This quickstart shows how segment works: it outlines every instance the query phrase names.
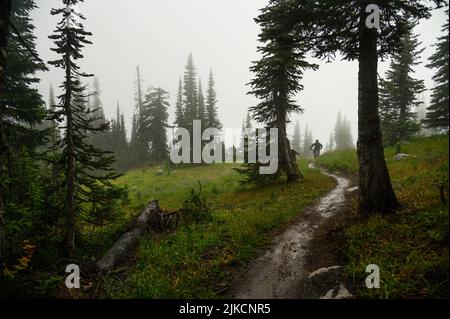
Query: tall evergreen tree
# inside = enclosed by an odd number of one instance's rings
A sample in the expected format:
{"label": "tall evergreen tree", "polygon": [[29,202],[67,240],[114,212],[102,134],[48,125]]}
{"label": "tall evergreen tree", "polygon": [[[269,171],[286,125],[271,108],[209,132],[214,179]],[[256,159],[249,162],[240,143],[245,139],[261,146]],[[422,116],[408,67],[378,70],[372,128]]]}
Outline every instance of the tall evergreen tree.
{"label": "tall evergreen tree", "polygon": [[[60,129],[57,121],[53,118],[49,118],[47,121],[48,123],[47,125],[49,129],[49,139],[46,147],[50,152],[51,161],[52,169],[52,184],[56,189],[56,185],[58,178],[59,172],[61,169],[60,165],[57,164],[58,158],[60,155],[60,151],[58,147],[54,147],[57,142],[61,138]],[[48,112],[51,116],[56,111],[57,103],[55,97],[54,89],[52,85],[50,85],[49,93]]]}
{"label": "tall evergreen tree", "polygon": [[413,22],[408,25],[408,32],[401,38],[401,51],[392,55],[390,67],[386,74],[386,78],[380,82],[380,107],[379,111],[383,136],[383,142],[387,145],[394,145],[403,140],[408,140],[419,131],[420,127],[415,120],[415,109],[420,103],[417,96],[425,90],[424,81],[412,78],[413,67],[419,64],[420,55],[424,50],[418,48],[420,44],[417,39],[417,35],[414,35],[412,30],[415,25]]}
{"label": "tall evergreen tree", "polygon": [[346,117],[344,117],[344,121],[343,122],[344,124],[345,140],[346,141],[345,148],[353,148],[355,147],[353,138],[352,134],[352,130],[350,120]]}
{"label": "tall evergreen tree", "polygon": [[308,125],[306,125],[305,130],[303,141],[303,156],[309,158],[313,156],[313,154],[310,148],[313,143],[313,141],[312,132],[309,130]]}
{"label": "tall evergreen tree", "polygon": [[217,104],[217,94],[215,88],[215,83],[212,71],[211,69],[209,76],[208,83],[208,87],[206,97],[206,115],[207,121],[206,126],[213,128],[222,129],[222,125],[218,117]]}
{"label": "tall evergreen tree", "polygon": [[135,113],[135,135],[132,134],[132,138],[134,138],[131,143],[132,148],[131,151],[133,155],[134,161],[138,166],[142,166],[149,161],[149,150],[150,144],[149,128],[145,125],[144,114],[144,95],[142,85],[142,80],[139,67],[137,67],[136,73],[137,75],[135,100],[136,104]]}
{"label": "tall evergreen tree", "polygon": [[185,122],[184,119],[183,100],[183,87],[181,77],[179,80],[179,84],[176,103],[175,117],[175,121],[174,123],[179,127],[184,127]]}
{"label": "tall evergreen tree", "polygon": [[156,88],[149,91],[145,98],[144,107],[144,123],[149,128],[150,136],[150,157],[153,163],[162,163],[168,159],[168,143],[167,138],[168,116],[167,110],[169,106],[168,97],[168,93],[160,88]]}
{"label": "tall evergreen tree", "polygon": [[249,161],[249,152],[255,151],[256,149],[256,134],[254,134],[246,135],[246,131],[252,130],[252,125],[250,112],[248,111],[244,120],[242,124],[241,136],[240,147],[240,151],[241,151],[243,155],[244,163],[248,163]]}
{"label": "tall evergreen tree", "polygon": [[204,97],[201,83],[201,79],[199,79],[198,86],[198,94],[197,101],[198,105],[197,110],[197,119],[201,120],[202,122],[202,126],[205,127],[206,123],[206,116],[205,101]]}
{"label": "tall evergreen tree", "polygon": [[446,12],[447,16],[447,22],[443,27],[444,35],[438,38],[438,42],[436,45],[436,52],[430,57],[428,67],[432,69],[436,69],[436,72],[433,78],[436,84],[432,91],[431,102],[427,110],[426,119],[423,121],[427,128],[438,130],[448,133],[449,131],[449,21],[448,16],[449,12],[447,8]]}
{"label": "tall evergreen tree", "polygon": [[[42,143],[44,135],[37,129],[36,125],[42,122],[46,116],[45,104],[35,85],[41,81],[36,76],[37,72],[46,70],[45,65],[32,56],[37,56],[36,52],[34,31],[35,27],[31,24],[30,12],[36,8],[35,0],[23,0],[21,1],[13,1],[11,7],[11,22],[15,27],[15,31],[9,33],[8,44],[8,58],[5,73],[5,84],[3,87],[3,92],[0,97],[0,104],[6,107],[0,108],[0,119],[3,129],[6,133],[10,152],[15,149],[19,149],[24,145],[33,148]],[[30,50],[33,52],[31,56]]]}
{"label": "tall evergreen tree", "polygon": [[338,113],[336,122],[334,130],[334,140],[336,149],[342,149],[344,144],[343,127],[343,121],[341,112],[339,111]]}
{"label": "tall evergreen tree", "polygon": [[299,121],[297,120],[295,125],[294,130],[292,141],[292,149],[296,151],[297,153],[301,153],[301,148],[302,142],[301,138],[300,125]]}
{"label": "tall evergreen tree", "polygon": [[90,134],[90,143],[95,147],[106,150],[112,150],[109,139],[109,124],[106,120],[103,107],[103,104],[101,100],[101,94],[100,85],[98,80],[95,76],[93,83],[92,105],[87,106],[92,110],[93,127],[102,129],[94,133]]}
{"label": "tall evergreen tree", "polygon": [[137,157],[136,153],[138,136],[138,120],[136,112],[132,115],[132,120],[131,135],[129,145],[129,163],[130,167],[136,165],[137,163]]}
{"label": "tall evergreen tree", "polygon": [[[35,73],[47,69],[40,62],[35,51],[35,43],[34,28],[29,17],[30,12],[36,7],[35,2],[31,0],[15,1],[1,0],[0,5],[0,284],[3,289],[3,272],[5,260],[5,253],[6,241],[5,228],[6,218],[9,211],[8,205],[12,200],[10,195],[14,195],[16,185],[12,182],[11,175],[14,171],[12,160],[16,154],[21,158],[19,152],[25,146],[28,152],[33,152],[38,145],[42,143],[43,135],[32,127],[44,120],[45,110],[43,101],[37,90],[33,86],[40,81],[35,77]],[[10,23],[14,25],[15,31],[10,33]],[[19,176],[17,171],[14,175]],[[21,34],[20,39],[17,33]]]}
{"label": "tall evergreen tree", "polygon": [[261,32],[258,40],[264,45],[258,48],[263,57],[250,68],[255,76],[251,81],[251,93],[262,101],[251,109],[254,119],[278,129],[279,166],[286,173],[288,181],[295,181],[302,178],[288,140],[286,126],[288,121],[288,117],[291,112],[301,112],[302,108],[295,102],[295,95],[304,88],[300,83],[303,76],[303,71],[309,69],[317,69],[317,65],[309,63],[305,60],[305,52],[301,46],[301,39],[294,35],[290,23],[290,10],[291,2],[279,1],[269,4],[255,20],[261,26]]}
{"label": "tall evergreen tree", "polygon": [[331,131],[330,136],[326,149],[327,152],[332,152],[335,148],[334,144],[334,140],[333,131],[332,133]]}
{"label": "tall evergreen tree", "polygon": [[337,117],[336,124],[334,130],[334,144],[335,148],[339,150],[341,149],[345,149],[354,147],[353,142],[353,138],[351,132],[351,128],[349,120],[344,116],[344,118],[339,110]]}
{"label": "tall evergreen tree", "polygon": [[62,17],[53,34],[49,38],[54,41],[56,47],[51,49],[61,57],[48,63],[64,70],[65,76],[61,87],[63,94],[59,96],[59,103],[52,117],[65,122],[63,127],[64,135],[58,143],[63,149],[61,161],[64,168],[66,197],[65,206],[66,223],[64,241],[64,251],[69,256],[74,256],[76,247],[77,217],[82,214],[87,214],[87,206],[94,207],[107,205],[119,194],[109,191],[115,189],[110,181],[118,176],[111,168],[114,158],[108,153],[98,149],[85,142],[89,132],[100,130],[93,127],[92,111],[86,108],[86,88],[79,79],[92,76],[81,71],[76,61],[83,58],[82,49],[91,42],[87,38],[92,34],[87,32],[79,21],[85,20],[84,16],[74,11],[73,6],[77,5],[81,0],[62,0],[64,7],[50,10],[52,15]]}
{"label": "tall evergreen tree", "polygon": [[116,118],[111,121],[110,140],[111,138],[111,150],[115,153],[116,167],[119,171],[124,171],[127,167],[130,162],[128,151],[128,146],[126,134],[126,130],[124,116],[120,111],[119,103],[117,103],[116,112]]}
{"label": "tall evergreen tree", "polygon": [[[50,139],[51,145],[55,145],[57,139],[60,137],[59,132],[59,127],[57,122],[55,119],[51,119],[50,122],[51,132]],[[57,104],[56,103],[55,95],[53,86],[50,84],[49,94],[48,107],[48,111],[51,115],[53,113],[55,109]]]}
{"label": "tall evergreen tree", "polygon": [[[11,0],[0,0],[0,96],[4,93],[5,74],[8,54],[7,53],[7,46],[9,30],[9,26],[11,7]],[[4,198],[3,194],[5,189],[5,184],[3,180],[0,180],[0,297],[4,297],[4,274],[5,252],[5,238],[6,240],[5,231],[5,225]],[[3,119],[0,118],[0,174],[3,174],[4,166],[4,158],[8,148],[6,133],[2,124]],[[4,113],[4,106],[0,104],[0,111]]]}
{"label": "tall evergreen tree", "polygon": [[186,128],[192,133],[193,120],[198,119],[198,98],[197,79],[197,75],[196,70],[193,59],[192,53],[189,53],[188,59],[185,71],[183,83],[184,110],[184,117]]}

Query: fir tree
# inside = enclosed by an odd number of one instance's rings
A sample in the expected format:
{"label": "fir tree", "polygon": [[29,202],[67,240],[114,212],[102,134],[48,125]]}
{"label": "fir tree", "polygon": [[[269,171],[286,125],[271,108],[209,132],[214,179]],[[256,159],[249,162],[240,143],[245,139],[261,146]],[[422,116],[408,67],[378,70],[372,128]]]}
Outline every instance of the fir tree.
{"label": "fir tree", "polygon": [[168,147],[167,134],[166,130],[168,126],[168,114],[167,110],[169,106],[168,99],[168,93],[160,88],[156,88],[149,91],[145,98],[144,107],[144,118],[145,125],[149,128],[150,136],[150,157],[153,163],[162,163],[168,159]]}
{"label": "fir tree", "polygon": [[197,101],[198,105],[197,110],[197,119],[199,119],[202,123],[202,125],[205,129],[206,123],[206,116],[205,101],[204,97],[201,83],[201,79],[199,79],[198,86],[198,94]]}
{"label": "fir tree", "polygon": [[334,130],[334,145],[337,150],[350,148],[354,147],[353,142],[353,138],[351,132],[351,128],[350,123],[345,116],[343,117],[341,113],[342,112],[338,112],[336,123]]}
{"label": "fir tree", "polygon": [[136,152],[137,154],[136,147],[137,149],[138,131],[138,120],[137,115],[135,112],[132,116],[132,120],[131,135],[129,146],[129,165],[134,167],[137,163],[137,159]]}
{"label": "fir tree", "polygon": [[[249,153],[256,150],[256,135],[253,133],[250,112],[247,112],[246,118],[243,120],[242,124],[240,144],[239,150],[240,150],[242,158],[244,159],[244,163],[248,163],[249,161]],[[250,130],[252,133],[248,134]]]}
{"label": "fir tree", "polygon": [[56,9],[52,9],[51,14],[57,16],[62,16],[53,35],[48,37],[54,41],[56,47],[51,49],[61,57],[48,63],[64,70],[65,74],[64,82],[60,86],[63,92],[59,97],[59,104],[54,112],[53,117],[66,123],[62,127],[65,135],[56,143],[62,146],[63,150],[61,158],[61,163],[64,168],[66,197],[65,206],[66,223],[64,241],[65,253],[69,256],[74,256],[76,247],[77,217],[92,211],[86,208],[91,205],[105,206],[116,197],[109,190],[115,189],[110,181],[118,176],[111,168],[113,157],[107,152],[97,149],[86,142],[87,135],[91,132],[101,130],[93,127],[92,111],[86,108],[86,87],[80,82],[81,78],[92,76],[81,71],[77,61],[83,58],[82,49],[87,45],[92,43],[87,39],[92,34],[85,31],[83,25],[77,22],[85,19],[83,15],[75,12],[72,7],[78,4],[80,0],[62,0],[64,7]]}
{"label": "fir tree", "polygon": [[[30,13],[36,6],[34,0],[12,1],[1,0],[0,5],[0,280],[2,285],[6,242],[5,225],[8,220],[8,215],[18,211],[14,207],[14,191],[21,191],[17,184],[13,184],[12,173],[22,180],[29,179],[26,175],[20,176],[18,171],[14,171],[13,167],[21,158],[20,154],[25,146],[27,154],[34,154],[38,146],[43,144],[47,131],[40,131],[36,129],[45,117],[46,112],[42,98],[35,87],[39,80],[35,75],[37,72],[46,70],[36,53],[35,44],[34,27],[31,22]],[[10,32],[10,24],[14,25],[14,32]]]}
{"label": "fir tree", "polygon": [[[51,133],[50,134],[50,139],[51,145],[54,145],[60,136],[59,131],[59,127],[57,122],[55,119],[51,119],[50,122]],[[56,103],[55,95],[53,86],[51,85],[50,84],[49,95],[48,114],[52,114],[55,110],[57,104]]]}
{"label": "fir tree", "polygon": [[344,123],[345,141],[346,141],[345,148],[353,148],[355,147],[351,129],[351,125],[350,120],[346,117],[344,117]]}
{"label": "fir tree", "polygon": [[309,130],[308,125],[306,125],[305,130],[303,141],[303,157],[310,158],[314,155],[310,149],[310,148],[313,143],[313,141],[312,132]]}
{"label": "fir tree", "polygon": [[316,65],[308,63],[305,59],[306,52],[302,49],[300,39],[293,34],[290,20],[291,2],[281,1],[275,1],[261,11],[263,12],[255,20],[260,26],[262,31],[259,35],[259,41],[264,45],[257,49],[263,57],[250,68],[256,77],[250,81],[251,93],[262,101],[255,106],[251,107],[254,119],[269,126],[278,127],[279,166],[286,173],[288,181],[295,181],[302,178],[288,140],[286,126],[288,121],[288,117],[291,112],[301,112],[302,108],[295,101],[296,94],[304,88],[300,83],[304,70],[317,69]]}
{"label": "fir tree", "polygon": [[139,166],[143,165],[149,161],[149,147],[150,139],[148,127],[145,127],[143,110],[144,106],[144,96],[142,86],[142,80],[139,67],[137,67],[136,74],[137,72],[136,89],[135,100],[136,104],[135,113],[135,131],[132,135],[132,143],[131,141],[132,148],[131,152],[132,152],[134,158],[134,162]]}
{"label": "fir tree", "polygon": [[95,147],[106,150],[112,150],[110,142],[109,129],[108,130],[109,124],[105,118],[102,101],[101,100],[101,94],[100,85],[98,79],[94,78],[93,84],[92,103],[89,107],[91,109],[93,122],[92,123],[95,128],[99,128],[100,130],[91,134],[90,139],[90,143]]}
{"label": "fir tree", "polygon": [[196,70],[194,64],[192,53],[189,53],[188,59],[185,71],[183,83],[184,112],[184,118],[186,127],[190,132],[192,137],[192,129],[193,121],[198,118],[198,98],[197,79],[197,75]]}
{"label": "fir tree", "polygon": [[[8,58],[5,73],[5,81],[0,98],[0,105],[8,107],[0,107],[0,117],[1,125],[7,136],[7,142],[10,151],[21,148],[25,144],[31,150],[43,143],[43,140],[48,131],[44,132],[37,130],[38,126],[45,118],[47,114],[44,101],[35,87],[40,81],[36,76],[36,72],[45,71],[46,67],[39,61],[30,54],[29,49],[37,57],[35,45],[34,27],[29,16],[31,11],[35,9],[37,4],[32,0],[24,0],[20,1],[13,1],[11,7],[11,22],[15,27],[16,31],[9,33],[8,42]],[[19,33],[20,37],[15,32]]]}
{"label": "fir tree", "polygon": [[181,77],[179,80],[179,84],[177,98],[176,103],[175,120],[174,124],[175,124],[179,127],[184,127],[184,119],[183,100],[183,87]]}
{"label": "fir tree", "polygon": [[301,153],[301,148],[302,142],[301,138],[300,125],[299,121],[296,121],[295,128],[294,126],[294,131],[292,141],[292,149],[296,151],[297,153]]}
{"label": "fir tree", "polygon": [[207,121],[206,126],[212,128],[222,129],[222,125],[218,117],[217,104],[217,94],[215,88],[215,83],[213,75],[212,70],[211,70],[209,75],[208,86],[206,97],[206,115]]}
{"label": "fir tree", "polygon": [[116,112],[116,118],[112,122],[110,135],[111,141],[111,150],[114,152],[116,161],[116,167],[119,171],[123,171],[127,168],[129,161],[128,146],[126,134],[126,130],[124,116],[120,111],[119,103],[117,103]]}
{"label": "fir tree", "polygon": [[331,132],[330,135],[330,137],[326,148],[327,152],[332,152],[334,149],[335,148],[334,143],[334,139],[333,132]]}
{"label": "fir tree", "polygon": [[446,12],[447,16],[447,22],[443,27],[444,35],[438,38],[438,42],[436,45],[436,52],[430,57],[428,67],[432,69],[437,69],[433,79],[436,84],[432,91],[431,102],[427,110],[426,119],[423,121],[427,128],[429,128],[448,133],[449,131],[449,21],[448,16],[449,12],[447,8]]}
{"label": "fir tree", "polygon": [[419,64],[420,55],[424,49],[418,49],[420,43],[418,42],[417,35],[412,34],[412,30],[415,25],[410,22],[409,30],[401,40],[401,51],[392,55],[390,67],[386,74],[386,78],[380,82],[380,106],[379,110],[383,137],[383,142],[387,145],[395,145],[403,140],[408,140],[419,131],[420,128],[415,121],[415,115],[414,110],[420,103],[417,98],[425,89],[423,80],[418,80],[412,77],[413,67]]}

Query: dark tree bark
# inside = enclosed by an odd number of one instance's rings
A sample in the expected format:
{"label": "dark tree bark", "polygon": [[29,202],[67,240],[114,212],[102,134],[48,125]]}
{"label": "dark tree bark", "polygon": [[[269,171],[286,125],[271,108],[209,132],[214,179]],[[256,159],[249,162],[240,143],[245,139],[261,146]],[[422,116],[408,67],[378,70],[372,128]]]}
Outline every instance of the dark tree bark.
{"label": "dark tree bark", "polygon": [[64,241],[64,250],[67,256],[72,257],[75,255],[75,191],[74,187],[75,169],[74,146],[72,134],[73,133],[72,102],[72,82],[70,52],[66,52],[66,74],[65,78],[66,88],[64,104],[65,103],[64,109],[66,110],[67,120],[66,136],[67,142],[67,161],[66,176],[67,180],[66,217],[66,225]]}
{"label": "dark tree bark", "polygon": [[[5,79],[5,74],[7,54],[7,44],[9,28],[9,21],[11,9],[11,0],[0,0],[0,94],[3,94],[3,86]],[[4,190],[5,186],[0,180],[0,295],[3,295],[3,286],[4,270],[3,266],[4,262],[5,242],[5,235],[4,206],[2,194]],[[3,170],[4,158],[8,151],[8,145],[1,118],[0,119],[0,170]]]}
{"label": "dark tree bark", "polygon": [[281,160],[284,168],[286,172],[288,182],[293,182],[303,178],[298,168],[297,164],[293,158],[292,153],[289,142],[287,138],[286,121],[286,112],[278,114],[277,120],[278,136],[279,146],[279,153],[281,156]]}
{"label": "dark tree bark", "polygon": [[368,29],[365,24],[367,14],[365,11],[365,6],[361,6],[360,15],[359,58],[359,66],[358,127],[358,151],[359,173],[359,193],[358,212],[361,214],[368,214],[376,212],[389,213],[394,211],[398,206],[398,202],[394,193],[384,155],[384,150],[382,144],[382,138],[379,115],[378,114],[378,93],[377,70],[378,59],[377,52],[377,29]]}

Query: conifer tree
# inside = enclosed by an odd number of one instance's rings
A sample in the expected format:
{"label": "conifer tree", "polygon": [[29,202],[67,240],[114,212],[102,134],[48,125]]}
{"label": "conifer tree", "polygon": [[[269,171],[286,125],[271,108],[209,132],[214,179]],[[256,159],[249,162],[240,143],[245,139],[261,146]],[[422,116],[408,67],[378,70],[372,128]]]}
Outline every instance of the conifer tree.
{"label": "conifer tree", "polygon": [[117,103],[116,112],[116,118],[111,121],[111,129],[110,133],[111,143],[111,149],[115,154],[116,166],[119,171],[123,171],[126,169],[129,162],[128,146],[126,134],[126,130],[124,116],[120,111],[119,103]]}
{"label": "conifer tree", "polygon": [[90,134],[90,143],[95,147],[106,150],[112,150],[109,139],[109,124],[105,118],[103,106],[101,99],[101,92],[99,83],[98,78],[95,77],[93,83],[92,103],[89,107],[92,113],[93,127],[102,129],[94,133]]}
{"label": "conifer tree", "polygon": [[194,64],[192,53],[189,53],[188,59],[185,71],[183,83],[184,112],[184,117],[186,128],[192,133],[193,120],[198,119],[198,98],[197,79],[197,75],[196,70]]}
{"label": "conifer tree", "polygon": [[215,88],[215,83],[213,75],[212,70],[211,70],[209,75],[208,86],[206,97],[206,115],[207,121],[206,126],[212,128],[222,129],[222,125],[218,117],[217,104],[217,94]]}
{"label": "conifer tree", "polygon": [[175,117],[175,121],[174,123],[179,127],[184,127],[184,119],[183,100],[183,87],[181,77],[179,80],[179,84],[176,103]]}
{"label": "conifer tree", "polygon": [[[51,131],[51,135],[50,139],[51,145],[55,145],[56,141],[60,136],[57,122],[55,119],[51,119],[50,122]],[[49,93],[48,108],[49,113],[51,114],[54,112],[56,105],[56,101],[55,96],[54,89],[52,85],[50,85]]]}
{"label": "conifer tree", "polygon": [[311,152],[310,148],[313,143],[313,141],[312,132],[309,130],[308,125],[306,125],[305,130],[303,141],[303,157],[311,158],[313,155],[312,150]]}
{"label": "conifer tree", "polygon": [[395,145],[403,140],[408,140],[419,131],[420,127],[415,120],[416,115],[414,111],[419,104],[418,95],[425,90],[424,81],[413,78],[413,67],[419,64],[420,55],[424,50],[418,48],[420,44],[417,38],[418,36],[413,34],[412,30],[415,24],[411,23],[408,26],[408,32],[401,38],[401,51],[392,55],[390,67],[386,74],[386,78],[380,82],[380,106],[379,110],[383,140],[386,145]]}
{"label": "conifer tree", "polygon": [[150,144],[150,157],[152,162],[160,164],[168,159],[168,149],[167,132],[166,130],[168,126],[168,114],[167,110],[169,106],[168,99],[168,93],[160,88],[156,88],[149,91],[145,98],[144,107],[144,123],[149,130]]}
{"label": "conifer tree", "polygon": [[433,78],[435,85],[432,91],[431,102],[427,109],[426,119],[423,122],[427,128],[445,132],[448,134],[449,130],[449,21],[448,16],[449,12],[447,8],[446,12],[447,16],[447,21],[442,30],[444,35],[438,38],[438,42],[436,45],[436,52],[430,57],[428,67],[437,70]]}
{"label": "conifer tree", "polygon": [[31,22],[30,15],[31,11],[37,7],[34,0],[23,0],[11,2],[11,16],[10,20],[15,29],[14,32],[10,32],[8,38],[8,57],[5,69],[4,77],[5,81],[0,98],[0,118],[1,126],[6,133],[5,137],[9,146],[9,152],[13,152],[15,149],[19,150],[24,144],[31,150],[42,144],[46,133],[38,130],[38,125],[42,123],[47,114],[44,102],[36,87],[40,80],[36,77],[36,73],[47,69],[44,64],[37,59],[34,31],[35,27]]}
{"label": "conifer tree", "polygon": [[301,112],[302,108],[295,101],[296,94],[304,88],[300,83],[304,70],[314,69],[318,66],[305,61],[305,54],[300,39],[293,34],[290,22],[291,2],[281,1],[274,1],[262,10],[261,14],[255,20],[260,26],[259,42],[264,45],[257,49],[263,57],[250,68],[256,77],[250,81],[251,93],[262,101],[255,106],[251,107],[254,119],[269,126],[276,127],[278,132],[279,166],[286,174],[289,182],[298,180],[302,178],[288,140],[286,126],[288,121],[288,117],[291,112]]}
{"label": "conifer tree", "polygon": [[[34,154],[38,146],[43,145],[46,132],[37,129],[47,115],[42,98],[35,87],[39,80],[34,74],[47,69],[41,62],[36,52],[35,45],[34,27],[30,18],[30,12],[37,6],[33,0],[13,1],[1,0],[0,5],[0,282],[1,286],[3,279],[3,268],[5,261],[6,235],[5,226],[9,217],[9,213],[16,213],[23,203],[17,202],[14,194],[19,191],[22,184],[14,183],[14,178],[23,181],[29,181],[28,172],[15,170],[16,165],[26,164],[26,159],[22,154]],[[12,31],[10,25],[15,26]],[[34,196],[28,200],[35,200]]]}
{"label": "conifer tree", "polygon": [[139,67],[137,67],[136,71],[137,77],[136,84],[135,103],[136,101],[135,113],[135,122],[134,124],[135,134],[132,134],[132,139],[131,144],[132,148],[131,151],[133,155],[134,161],[136,165],[141,166],[149,161],[149,153],[150,141],[149,130],[146,126],[144,122],[144,95],[142,85],[142,80]]}
{"label": "conifer tree", "polygon": [[330,132],[330,137],[326,148],[327,152],[332,152],[334,149],[335,148],[334,143],[334,139],[333,132]]}
{"label": "conifer tree", "polygon": [[334,145],[337,150],[350,148],[354,147],[353,142],[353,138],[351,132],[351,128],[349,120],[344,116],[344,118],[339,110],[337,117],[336,124],[334,130]]}
{"label": "conifer tree", "polygon": [[206,123],[206,116],[205,101],[204,97],[201,83],[201,79],[199,79],[198,86],[198,94],[197,101],[198,105],[197,110],[197,119],[201,120],[202,124],[202,125],[205,129]]}
{"label": "conifer tree", "polygon": [[[243,120],[242,125],[241,133],[240,146],[240,150],[242,153],[244,161],[244,163],[248,163],[249,161],[249,152],[255,151],[256,149],[256,135],[252,129],[251,117],[250,112],[247,112],[246,118]],[[249,132],[249,131],[253,131],[252,132],[251,134],[245,134]]]}
{"label": "conifer tree", "polygon": [[118,175],[112,170],[111,166],[114,160],[110,154],[94,147],[86,142],[88,134],[101,129],[93,127],[92,111],[87,109],[86,101],[87,97],[85,93],[86,88],[79,79],[92,76],[81,71],[77,61],[83,58],[82,51],[85,46],[92,43],[87,39],[92,33],[85,31],[81,21],[86,20],[82,14],[75,12],[74,8],[81,0],[62,0],[64,7],[50,10],[52,15],[62,17],[53,34],[49,38],[54,41],[56,47],[51,49],[61,57],[48,63],[63,70],[65,75],[61,88],[63,92],[59,97],[59,104],[53,114],[54,118],[65,123],[62,127],[64,134],[57,144],[61,145],[62,149],[61,163],[64,168],[66,197],[65,204],[65,215],[66,223],[64,239],[64,250],[67,255],[73,257],[75,253],[77,228],[77,217],[92,211],[88,206],[94,207],[107,205],[119,195],[111,183]]}
{"label": "conifer tree", "polygon": [[129,165],[134,167],[137,163],[137,154],[137,150],[136,152],[138,136],[137,138],[138,132],[138,128],[137,130],[138,124],[138,120],[136,112],[132,115],[132,120],[131,135],[129,145]]}
{"label": "conifer tree", "polygon": [[297,153],[301,153],[301,147],[302,143],[301,139],[300,124],[297,120],[294,129],[294,131],[292,141],[292,149],[296,151]]}
{"label": "conifer tree", "polygon": [[354,142],[351,129],[351,125],[350,120],[346,117],[344,117],[344,123],[345,139],[346,143],[345,148],[354,148]]}

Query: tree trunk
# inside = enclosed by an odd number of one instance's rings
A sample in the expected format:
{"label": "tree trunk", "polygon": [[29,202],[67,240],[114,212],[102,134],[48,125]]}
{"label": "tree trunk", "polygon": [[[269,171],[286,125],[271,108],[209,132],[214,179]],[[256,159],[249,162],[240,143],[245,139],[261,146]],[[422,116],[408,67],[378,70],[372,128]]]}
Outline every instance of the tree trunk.
{"label": "tree trunk", "polygon": [[279,153],[281,158],[280,162],[285,170],[287,177],[288,182],[296,181],[303,178],[298,168],[297,164],[295,160],[293,160],[293,155],[289,143],[287,136],[286,123],[286,114],[284,111],[280,110],[277,117],[278,138],[279,144]]}
{"label": "tree trunk", "polygon": [[72,134],[73,134],[73,124],[71,100],[72,94],[71,67],[70,58],[70,54],[66,52],[66,73],[65,80],[66,82],[64,106],[67,119],[66,128],[67,150],[67,160],[66,177],[67,181],[66,188],[67,186],[66,203],[66,225],[64,241],[64,252],[69,257],[73,257],[75,254],[75,196],[74,191],[75,169],[74,146]]}
{"label": "tree trunk", "polygon": [[164,231],[165,229],[165,221],[170,215],[162,211],[161,210],[157,201],[151,201],[144,209],[139,216],[134,227],[120,237],[118,241],[112,246],[104,256],[97,261],[96,265],[99,271],[103,273],[109,273],[120,261],[125,259],[131,253],[133,248],[137,245],[140,237],[144,234],[147,229],[151,228]]}
{"label": "tree trunk", "polygon": [[[8,27],[11,8],[11,0],[0,0],[0,95],[3,94],[3,87],[5,79],[5,75],[7,54],[7,44],[9,27]],[[5,242],[5,229],[4,204],[2,194],[5,188],[5,186],[0,178],[0,297],[3,296],[4,290],[3,280],[4,278],[4,264]],[[0,176],[3,168],[5,154],[8,152],[8,145],[5,133],[3,129],[2,120],[0,110]]]}
{"label": "tree trunk", "polygon": [[378,112],[378,93],[377,70],[378,57],[377,56],[377,29],[368,29],[365,24],[367,14],[365,11],[365,6],[361,6],[360,16],[359,65],[358,128],[358,151],[359,173],[359,189],[358,212],[361,214],[369,214],[377,212],[388,213],[392,212],[399,206],[392,187],[390,178],[384,155],[384,150],[382,144],[382,137]]}

